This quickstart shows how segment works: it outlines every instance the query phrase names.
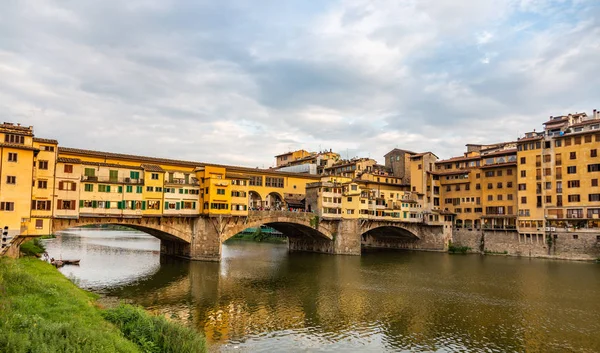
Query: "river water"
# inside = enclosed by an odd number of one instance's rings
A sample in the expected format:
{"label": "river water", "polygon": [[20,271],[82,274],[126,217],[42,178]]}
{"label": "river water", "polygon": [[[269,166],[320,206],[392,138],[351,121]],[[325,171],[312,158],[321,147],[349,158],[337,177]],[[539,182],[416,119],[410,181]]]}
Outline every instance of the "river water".
{"label": "river water", "polygon": [[139,232],[83,229],[64,231],[57,238],[46,241],[48,252],[54,258],[81,258],[80,266],[64,266],[61,271],[83,288],[138,304],[150,310],[191,326],[204,333],[213,352],[339,352],[600,352],[600,264],[506,257],[415,252],[368,252],[360,256],[336,256],[307,253],[288,253],[286,245],[239,242],[224,245],[222,263],[192,262],[160,257],[158,239]]}

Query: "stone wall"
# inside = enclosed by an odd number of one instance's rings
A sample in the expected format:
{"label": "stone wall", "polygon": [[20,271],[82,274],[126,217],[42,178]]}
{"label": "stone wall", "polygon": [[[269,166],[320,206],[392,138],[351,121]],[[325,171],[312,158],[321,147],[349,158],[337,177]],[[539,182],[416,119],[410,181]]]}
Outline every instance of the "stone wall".
{"label": "stone wall", "polygon": [[520,256],[578,260],[594,260],[600,257],[600,232],[553,232],[549,235],[551,242],[544,233],[519,233],[515,230],[480,230],[454,229],[452,242],[456,245],[470,247],[473,252],[479,252],[482,248],[484,252]]}

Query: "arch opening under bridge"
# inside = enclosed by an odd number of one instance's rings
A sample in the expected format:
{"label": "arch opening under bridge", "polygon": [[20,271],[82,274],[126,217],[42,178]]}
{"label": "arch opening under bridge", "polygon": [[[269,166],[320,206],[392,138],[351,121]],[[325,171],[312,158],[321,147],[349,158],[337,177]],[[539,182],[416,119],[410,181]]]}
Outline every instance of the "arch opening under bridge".
{"label": "arch opening under bridge", "polygon": [[416,245],[422,239],[413,232],[405,228],[394,225],[384,225],[382,226],[378,226],[368,230],[361,234],[361,248],[364,249],[372,248],[383,249],[413,249]]}

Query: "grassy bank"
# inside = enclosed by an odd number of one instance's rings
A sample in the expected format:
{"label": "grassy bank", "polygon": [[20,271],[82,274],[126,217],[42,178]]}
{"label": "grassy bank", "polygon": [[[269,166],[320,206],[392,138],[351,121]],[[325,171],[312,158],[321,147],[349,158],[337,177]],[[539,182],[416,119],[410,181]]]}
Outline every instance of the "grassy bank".
{"label": "grassy bank", "polygon": [[199,334],[192,330],[150,315],[139,309],[129,306],[121,306],[115,309],[101,310],[95,306],[96,295],[79,289],[52,266],[34,258],[25,258],[17,260],[0,257],[0,352],[171,352],[205,352],[204,341]]}

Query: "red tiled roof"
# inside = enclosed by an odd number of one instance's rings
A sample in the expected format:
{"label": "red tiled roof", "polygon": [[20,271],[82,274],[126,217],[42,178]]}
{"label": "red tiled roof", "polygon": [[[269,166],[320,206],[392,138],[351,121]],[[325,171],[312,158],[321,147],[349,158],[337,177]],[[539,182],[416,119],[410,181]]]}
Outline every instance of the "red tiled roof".
{"label": "red tiled roof", "polygon": [[510,154],[518,152],[516,148],[513,149],[509,149],[490,153],[480,156],[484,158],[491,156],[494,156]]}
{"label": "red tiled roof", "polygon": [[53,144],[57,145],[58,143],[58,141],[53,139],[49,139],[41,138],[34,137],[33,140],[35,142],[45,143],[49,144]]}
{"label": "red tiled roof", "polygon": [[151,164],[141,164],[141,166],[144,170],[148,171],[159,172],[165,172],[165,170],[161,167],[157,165]]}

